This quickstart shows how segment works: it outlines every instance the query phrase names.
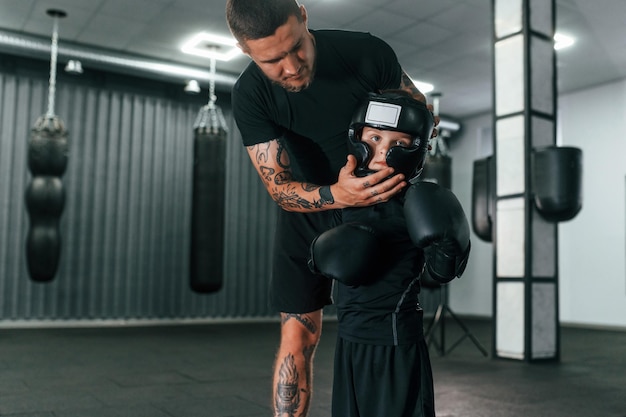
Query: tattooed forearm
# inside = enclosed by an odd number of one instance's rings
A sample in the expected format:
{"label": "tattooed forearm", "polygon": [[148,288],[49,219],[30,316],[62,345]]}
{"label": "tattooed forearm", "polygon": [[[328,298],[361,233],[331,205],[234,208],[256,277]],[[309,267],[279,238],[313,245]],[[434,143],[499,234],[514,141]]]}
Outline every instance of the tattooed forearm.
{"label": "tattooed forearm", "polygon": [[301,323],[310,333],[315,334],[318,330],[317,326],[314,321],[310,319],[307,315],[288,313],[282,314],[282,325],[290,319],[294,319]]}
{"label": "tattooed forearm", "polygon": [[310,209],[316,207],[314,203],[307,200],[295,194],[280,192],[279,190],[278,192],[272,193],[272,197],[278,204],[282,209],[289,211],[297,211],[300,209]]}
{"label": "tattooed forearm", "polygon": [[261,177],[266,184],[268,184],[272,181],[272,177],[274,174],[275,170],[269,167],[261,166],[259,168]]}
{"label": "tattooed forearm", "polygon": [[282,209],[289,211],[298,211],[304,209],[320,208],[326,205],[334,204],[334,200],[332,201],[322,200],[324,199],[310,201],[294,192],[293,190],[289,189],[285,191],[281,191],[277,190],[271,194],[273,199],[275,200]]}
{"label": "tattooed forearm", "polygon": [[278,165],[282,168],[286,170],[290,170],[290,163],[287,151],[281,141],[279,139],[278,143],[278,147],[276,157],[276,161]]}
{"label": "tattooed forearm", "polygon": [[283,209],[287,211],[302,212],[325,210],[335,203],[329,186],[322,187],[318,185],[307,183],[295,178],[290,167],[288,152],[279,139],[275,139],[268,142],[247,147],[248,152],[257,171],[267,190],[275,202]]}
{"label": "tattooed forearm", "polygon": [[274,183],[277,185],[283,185],[293,181],[293,177],[290,171],[283,171],[283,172],[277,173],[274,179]]}
{"label": "tattooed forearm", "polygon": [[[278,203],[280,207],[286,210],[292,210],[296,211],[302,209],[320,208],[327,205],[331,205],[335,203],[329,186],[324,186],[322,187],[304,183],[301,188],[305,192],[310,193],[316,190],[319,190],[319,199],[314,199],[310,200],[301,195],[298,191],[299,187],[293,185],[288,187],[287,181],[279,183],[277,181],[275,185],[282,185],[282,188],[275,187],[271,193],[273,199]],[[280,176],[276,176],[277,180]]]}

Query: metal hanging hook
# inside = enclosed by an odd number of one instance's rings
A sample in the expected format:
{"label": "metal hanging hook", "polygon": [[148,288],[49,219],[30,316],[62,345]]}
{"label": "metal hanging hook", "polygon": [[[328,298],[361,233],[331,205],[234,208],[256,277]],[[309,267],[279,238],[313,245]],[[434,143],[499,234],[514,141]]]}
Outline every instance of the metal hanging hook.
{"label": "metal hanging hook", "polygon": [[[443,129],[439,129],[439,133],[433,142],[431,152],[430,150],[430,155],[434,156],[441,155],[447,156],[448,152],[448,148],[445,139],[446,133]],[[440,92],[435,92],[430,95],[432,97],[433,105],[433,116],[440,116],[440,99],[442,95]]]}
{"label": "metal hanging hook", "polygon": [[206,129],[212,132],[217,133],[220,129],[227,130],[227,124],[220,108],[216,106],[217,96],[215,92],[216,66],[216,58],[212,57],[210,59],[209,102],[201,108],[194,124],[194,128],[199,128]]}
{"label": "metal hanging hook", "polygon": [[56,73],[58,49],[58,19],[66,17],[67,13],[61,10],[55,9],[50,9],[45,12],[53,18],[53,28],[51,48],[50,73],[49,84],[48,107],[46,115],[47,118],[54,118],[55,114],[54,110],[55,102],[56,78]]}
{"label": "metal hanging hook", "polygon": [[210,59],[210,70],[209,93],[209,105],[211,108],[215,106],[215,103],[217,99],[215,92],[215,88],[216,66],[216,58],[212,57]]}

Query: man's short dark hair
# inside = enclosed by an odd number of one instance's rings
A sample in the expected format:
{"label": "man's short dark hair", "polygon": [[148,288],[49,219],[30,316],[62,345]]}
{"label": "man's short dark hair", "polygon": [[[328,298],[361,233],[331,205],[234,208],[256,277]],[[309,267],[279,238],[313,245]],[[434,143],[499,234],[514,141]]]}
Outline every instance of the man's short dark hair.
{"label": "man's short dark hair", "polygon": [[273,35],[279,27],[286,23],[290,16],[296,16],[299,22],[303,20],[300,12],[300,8],[296,0],[228,0],[226,6],[226,19],[232,34],[240,44],[244,45],[246,40],[254,40],[264,38]]}

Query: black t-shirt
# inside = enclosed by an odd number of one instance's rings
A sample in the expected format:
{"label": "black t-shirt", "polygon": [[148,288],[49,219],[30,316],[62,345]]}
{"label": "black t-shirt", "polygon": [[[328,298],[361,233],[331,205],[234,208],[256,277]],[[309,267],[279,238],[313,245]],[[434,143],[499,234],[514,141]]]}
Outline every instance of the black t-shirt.
{"label": "black t-shirt", "polygon": [[423,313],[418,301],[418,294],[420,290],[419,278],[424,266],[423,251],[414,246],[409,237],[403,211],[403,198],[397,197],[387,202],[368,207],[346,209],[342,210],[342,223],[355,222],[371,225],[382,244],[383,252],[376,256],[376,266],[384,268],[378,279],[368,284],[351,287],[337,282],[337,292],[336,303],[339,322],[338,332],[341,337],[354,342],[381,345],[397,345],[415,343],[423,338]]}
{"label": "black t-shirt", "polygon": [[299,92],[289,92],[268,80],[253,61],[243,72],[233,88],[232,99],[234,116],[246,147],[280,138],[288,151],[295,180],[322,185],[329,185],[336,182],[339,170],[345,164],[347,155],[347,131],[353,114],[359,103],[370,92],[399,87],[402,71],[395,54],[388,44],[368,33],[331,30],[310,31],[315,38],[316,67],[314,80],[309,87]]}

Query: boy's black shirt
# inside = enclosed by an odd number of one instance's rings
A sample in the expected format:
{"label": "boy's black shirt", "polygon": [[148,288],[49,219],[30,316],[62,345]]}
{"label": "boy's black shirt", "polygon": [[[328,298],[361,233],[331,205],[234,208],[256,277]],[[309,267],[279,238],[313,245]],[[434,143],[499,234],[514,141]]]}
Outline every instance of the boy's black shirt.
{"label": "boy's black shirt", "polygon": [[347,286],[337,282],[337,294],[336,301],[340,336],[354,342],[381,345],[394,345],[415,343],[423,338],[423,311],[419,305],[418,296],[420,289],[419,278],[424,266],[423,252],[414,246],[407,232],[403,209],[403,198],[397,197],[388,202],[368,207],[346,209],[342,210],[342,223],[357,222],[371,226],[383,244],[384,252],[377,258],[385,270],[378,279],[371,283],[354,287]]}

